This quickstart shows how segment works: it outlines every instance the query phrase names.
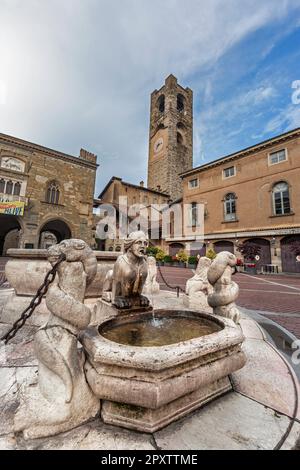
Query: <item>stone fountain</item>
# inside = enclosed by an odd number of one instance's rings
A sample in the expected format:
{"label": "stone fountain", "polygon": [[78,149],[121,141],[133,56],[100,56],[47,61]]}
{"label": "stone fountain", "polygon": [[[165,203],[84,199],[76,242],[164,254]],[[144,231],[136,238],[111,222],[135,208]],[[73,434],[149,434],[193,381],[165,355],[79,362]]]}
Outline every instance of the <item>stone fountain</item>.
{"label": "stone fountain", "polygon": [[234,299],[231,295],[231,304],[219,298],[220,292],[233,288],[231,281],[231,266],[234,261],[230,253],[224,252],[210,267],[208,273],[212,284],[217,285],[217,289],[210,291],[211,298],[219,305],[224,305],[221,316],[193,310],[153,310],[147,298],[142,295],[143,283],[146,278],[147,266],[145,255],[148,242],[143,232],[136,232],[131,234],[125,246],[125,254],[120,256],[113,269],[108,275],[105,291],[96,308],[94,325],[86,329],[80,337],[87,355],[85,370],[88,383],[95,394],[102,401],[101,416],[104,422],[146,432],[153,432],[194,410],[231,389],[229,374],[243,367],[246,360],[241,348],[243,337],[240,327],[232,320],[238,320],[237,315],[232,315]]}
{"label": "stone fountain", "polygon": [[145,432],[154,432],[232,389],[229,375],[244,366],[246,359],[241,347],[244,338],[238,323],[238,311],[234,303],[236,296],[236,284],[231,281],[231,270],[236,260],[231,253],[222,252],[208,268],[206,276],[212,287],[207,294],[209,303],[213,309],[213,314],[192,309],[153,309],[148,298],[142,294],[148,271],[146,257],[148,241],[142,231],[131,233],[125,243],[125,253],[119,256],[112,269],[106,274],[101,297],[98,301],[93,312],[83,301],[86,288],[93,280],[96,274],[97,266],[95,255],[82,240],[67,240],[49,249],[49,261],[53,264],[63,252],[66,258],[60,265],[57,278],[49,290],[46,299],[47,308],[51,312],[48,322],[35,335],[35,349],[39,364],[39,379],[37,384],[29,389],[24,389],[21,402],[15,418],[15,431],[24,431],[24,438],[34,438],[56,434],[73,428],[93,418],[100,412],[103,422]]}

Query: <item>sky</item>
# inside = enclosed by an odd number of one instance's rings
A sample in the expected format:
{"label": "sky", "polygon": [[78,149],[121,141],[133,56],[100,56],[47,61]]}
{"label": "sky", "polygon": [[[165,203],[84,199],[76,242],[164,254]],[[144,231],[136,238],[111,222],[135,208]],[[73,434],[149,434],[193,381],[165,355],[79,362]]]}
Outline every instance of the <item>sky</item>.
{"label": "sky", "polygon": [[300,94],[295,87],[300,85],[300,0],[158,0],[0,0],[0,132],[5,133],[77,156],[81,147],[98,155],[98,166],[95,195],[99,194],[112,175],[136,184],[147,179],[147,172],[150,93],[162,86],[166,77],[172,72],[182,86],[191,88],[194,92],[194,167],[300,126]]}

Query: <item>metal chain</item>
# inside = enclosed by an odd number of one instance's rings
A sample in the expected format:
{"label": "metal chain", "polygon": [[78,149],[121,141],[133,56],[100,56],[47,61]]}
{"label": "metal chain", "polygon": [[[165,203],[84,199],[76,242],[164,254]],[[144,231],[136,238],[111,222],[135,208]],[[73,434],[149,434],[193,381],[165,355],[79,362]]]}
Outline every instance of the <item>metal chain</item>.
{"label": "metal chain", "polygon": [[45,294],[46,294],[51,283],[54,281],[58,267],[66,258],[65,254],[61,254],[57,262],[53,266],[51,270],[47,273],[42,284],[26,309],[22,313],[19,319],[15,321],[12,327],[1,339],[6,344],[15,336],[19,329],[21,329],[30,316],[31,316],[36,308],[41,302]]}
{"label": "metal chain", "polygon": [[180,291],[184,293],[186,291],[179,286],[171,286],[166,280],[163,274],[162,273],[161,268],[158,264],[158,270],[163,281],[165,285],[169,288],[177,291],[177,297],[179,297],[179,293]]}
{"label": "metal chain", "polygon": [[[179,297],[179,293],[180,291],[184,293],[186,291],[179,286],[171,286],[166,280],[163,274],[162,273],[161,268],[158,264],[158,270],[162,279],[162,280],[167,287],[169,288],[177,291],[177,297]],[[235,265],[232,270],[232,274],[234,275],[237,273],[237,269]]]}

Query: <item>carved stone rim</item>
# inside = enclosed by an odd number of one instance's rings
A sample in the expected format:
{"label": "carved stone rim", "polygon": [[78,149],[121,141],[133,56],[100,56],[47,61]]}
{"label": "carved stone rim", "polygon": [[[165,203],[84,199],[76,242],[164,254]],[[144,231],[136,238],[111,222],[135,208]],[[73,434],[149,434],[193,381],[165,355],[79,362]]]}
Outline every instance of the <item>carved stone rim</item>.
{"label": "carved stone rim", "polygon": [[165,346],[144,347],[130,346],[113,342],[100,335],[98,331],[98,327],[89,327],[81,334],[81,340],[91,360],[95,365],[99,363],[123,367],[157,371],[178,365],[187,362],[192,361],[198,358],[225,350],[229,350],[234,346],[240,345],[244,341],[244,336],[240,327],[235,324],[232,320],[200,312],[192,312],[198,316],[217,323],[223,327],[223,330],[208,335]]}

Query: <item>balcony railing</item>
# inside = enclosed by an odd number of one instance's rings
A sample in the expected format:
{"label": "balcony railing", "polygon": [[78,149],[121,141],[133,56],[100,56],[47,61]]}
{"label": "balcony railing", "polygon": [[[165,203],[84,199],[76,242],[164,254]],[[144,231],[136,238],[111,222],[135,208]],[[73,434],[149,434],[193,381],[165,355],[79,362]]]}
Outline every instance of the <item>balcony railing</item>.
{"label": "balcony railing", "polygon": [[0,193],[0,202],[24,202],[26,206],[28,202],[28,198],[24,197],[24,196],[8,194]]}

